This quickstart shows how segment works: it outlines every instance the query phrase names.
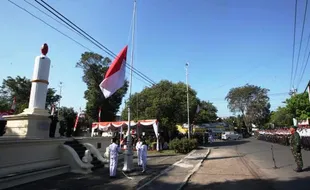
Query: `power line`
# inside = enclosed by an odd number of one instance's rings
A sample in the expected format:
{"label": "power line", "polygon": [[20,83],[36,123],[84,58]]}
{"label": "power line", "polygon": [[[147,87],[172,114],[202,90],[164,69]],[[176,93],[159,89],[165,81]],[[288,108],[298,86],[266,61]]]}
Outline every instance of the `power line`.
{"label": "power line", "polygon": [[305,22],[307,14],[308,0],[306,0],[306,3],[304,12],[303,23],[301,36],[299,45],[299,49],[297,61],[295,69],[295,73],[293,79],[293,84],[294,84],[297,74],[298,67],[300,55],[301,49],[303,38],[304,30]]}
{"label": "power line", "polygon": [[297,90],[301,82],[303,77],[308,64],[310,55],[310,50],[308,54],[307,61],[306,62],[303,70],[299,81],[297,85]]}
{"label": "power line", "polygon": [[[56,10],[51,6],[49,4],[42,0],[40,1],[42,2],[41,4],[38,0],[35,0],[35,3],[36,2],[59,19],[71,28],[77,32],[81,35],[86,39],[105,52],[109,55],[115,58],[118,56],[110,50],[95,39],[79,27],[71,21],[66,17]],[[126,62],[126,67],[133,70],[133,72],[148,82],[153,85],[156,84],[156,83],[144,74],[132,67]],[[43,2],[46,6],[45,6],[42,4]],[[50,10],[52,9],[53,11]],[[59,17],[61,16],[62,18]]]}
{"label": "power line", "polygon": [[9,2],[13,4],[19,8],[23,10],[29,14],[42,22],[50,27],[63,35],[76,43],[86,49],[90,51],[91,51],[90,49],[77,41],[72,38],[66,34],[62,32],[53,26],[49,24],[42,19],[36,16],[24,8],[18,5],[10,0],[8,0]]}
{"label": "power line", "polygon": [[[42,19],[31,13],[31,12],[15,3],[10,0],[7,0],[11,3],[22,10],[26,12],[32,16],[48,26],[61,34],[74,42],[84,48],[91,52],[95,52],[91,50],[91,49],[84,45],[79,42],[66,34],[59,30],[55,27],[46,22]],[[142,80],[134,76],[132,77],[137,78],[135,79],[139,80],[144,83],[148,86],[149,86],[149,84]],[[50,17],[51,16],[45,13],[43,14],[45,14]],[[32,3],[26,2],[30,4]],[[38,10],[40,9],[38,8],[37,8]],[[127,70],[126,72],[128,72]]]}
{"label": "power line", "polygon": [[291,72],[290,85],[289,90],[291,89],[292,85],[293,81],[292,83],[293,76],[294,64],[295,54],[295,50],[296,34],[296,27],[297,11],[297,0],[295,2],[295,14],[294,18],[295,16],[294,21],[294,33],[293,44],[293,48],[292,63]]}

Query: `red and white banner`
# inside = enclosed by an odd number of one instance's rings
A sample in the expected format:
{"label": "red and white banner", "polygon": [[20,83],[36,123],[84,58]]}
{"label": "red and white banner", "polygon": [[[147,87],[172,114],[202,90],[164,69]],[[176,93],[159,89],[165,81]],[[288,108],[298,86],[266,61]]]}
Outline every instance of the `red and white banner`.
{"label": "red and white banner", "polygon": [[[123,127],[128,127],[128,121],[115,121],[113,122],[96,122],[92,123],[92,127],[91,136],[93,136],[95,129],[98,129],[102,131],[107,131],[115,129],[121,131]],[[142,120],[136,121],[138,122],[132,121],[130,122],[130,126],[134,127],[136,126],[140,127],[141,126],[152,126],[156,137],[157,139],[157,150],[159,150],[159,132],[158,134],[159,128],[159,123],[156,119],[152,119],[150,120]],[[135,129],[133,132],[136,133]]]}
{"label": "red and white banner", "polygon": [[[121,127],[127,127],[128,125],[128,121],[116,121],[112,122],[96,122],[92,123],[92,130],[98,129],[102,131],[106,131],[117,128],[117,129],[121,129]],[[130,126],[138,126],[142,125],[143,126],[153,126],[153,129],[156,136],[158,136],[158,128],[159,122],[155,119],[151,119],[153,120],[142,120],[136,121],[138,122],[132,121],[130,122]]]}

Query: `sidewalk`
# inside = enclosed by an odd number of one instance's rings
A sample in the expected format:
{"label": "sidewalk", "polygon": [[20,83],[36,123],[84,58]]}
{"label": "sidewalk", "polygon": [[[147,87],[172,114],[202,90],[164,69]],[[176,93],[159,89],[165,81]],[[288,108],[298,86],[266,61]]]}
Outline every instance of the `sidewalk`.
{"label": "sidewalk", "polygon": [[189,177],[196,171],[197,171],[203,161],[208,155],[210,151],[210,149],[206,148],[201,148],[203,149],[194,150],[183,159],[178,162],[177,162],[170,167],[163,171],[157,176],[152,179],[151,178],[148,182],[141,186],[136,189],[138,190],[153,190],[164,189],[177,190],[182,188],[186,183]]}

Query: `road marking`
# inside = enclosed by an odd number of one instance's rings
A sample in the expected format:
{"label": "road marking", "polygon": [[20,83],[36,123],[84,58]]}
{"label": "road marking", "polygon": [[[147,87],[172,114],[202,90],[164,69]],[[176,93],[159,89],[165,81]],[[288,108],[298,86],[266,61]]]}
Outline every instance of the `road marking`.
{"label": "road marking", "polygon": [[142,187],[137,188],[137,190],[141,190],[142,189],[151,183],[158,178],[164,174],[165,174],[169,171],[174,167],[180,163],[186,158],[193,154],[193,153],[197,151],[195,150],[194,150],[190,152],[187,156],[182,159],[181,159],[177,162],[173,164],[164,170],[162,171],[157,175],[146,183],[141,186]]}
{"label": "road marking", "polygon": [[182,168],[191,168],[195,165],[183,163],[179,163],[175,165]]}

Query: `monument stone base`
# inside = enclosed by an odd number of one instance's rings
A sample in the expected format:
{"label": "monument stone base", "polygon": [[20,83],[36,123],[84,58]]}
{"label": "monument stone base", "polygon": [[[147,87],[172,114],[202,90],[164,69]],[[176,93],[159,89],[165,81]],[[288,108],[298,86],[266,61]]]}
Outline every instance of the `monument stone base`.
{"label": "monument stone base", "polygon": [[25,137],[38,138],[49,138],[49,130],[51,121],[48,117],[51,115],[46,111],[48,110],[38,109],[32,109],[26,108],[23,113],[17,115],[13,115],[5,116],[6,121],[7,119],[7,124],[5,129],[6,133],[2,136],[13,137],[17,137],[21,138]]}

